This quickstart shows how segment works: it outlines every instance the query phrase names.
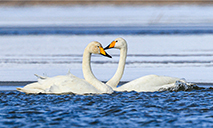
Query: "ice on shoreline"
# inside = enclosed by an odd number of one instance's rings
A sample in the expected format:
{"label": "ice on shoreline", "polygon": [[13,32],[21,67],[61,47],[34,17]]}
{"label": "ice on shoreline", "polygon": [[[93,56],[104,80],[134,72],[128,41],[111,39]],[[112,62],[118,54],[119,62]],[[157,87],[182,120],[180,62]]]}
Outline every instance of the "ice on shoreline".
{"label": "ice on shoreline", "polygon": [[[123,76],[122,81],[128,81],[146,75],[153,74],[184,78],[191,82],[201,82],[212,83],[213,63],[212,62],[213,50],[212,42],[213,36],[211,35],[137,35],[119,35],[128,41],[128,53],[127,62],[124,75]],[[0,51],[0,81],[35,81],[36,77],[32,74],[46,75],[49,76],[64,75],[70,70],[71,73],[79,77],[83,78],[81,67],[81,62],[83,50],[89,42],[96,40],[101,42],[106,47],[112,40],[118,37],[117,35],[95,35],[91,36],[73,35],[67,36],[69,35],[58,35],[41,36],[31,35],[29,36],[0,36],[0,43],[1,44]],[[95,75],[102,81],[108,81],[117,69],[117,65],[119,58],[119,50],[108,50],[107,53],[114,55],[112,59],[111,59],[96,55],[92,56],[92,67]]]}

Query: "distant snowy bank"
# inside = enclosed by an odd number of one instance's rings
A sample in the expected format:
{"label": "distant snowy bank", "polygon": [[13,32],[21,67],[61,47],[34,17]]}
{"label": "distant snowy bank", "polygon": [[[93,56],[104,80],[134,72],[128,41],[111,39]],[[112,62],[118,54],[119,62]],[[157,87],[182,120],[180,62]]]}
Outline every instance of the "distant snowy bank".
{"label": "distant snowy bank", "polygon": [[183,5],[149,6],[125,6],[119,5],[103,6],[97,6],[94,5],[90,6],[22,6],[18,7],[2,6],[0,8],[0,27],[23,26],[84,26],[141,26],[164,25],[179,25],[183,24],[188,25],[196,25],[198,26],[203,25],[207,25],[212,26],[213,22],[213,5]]}

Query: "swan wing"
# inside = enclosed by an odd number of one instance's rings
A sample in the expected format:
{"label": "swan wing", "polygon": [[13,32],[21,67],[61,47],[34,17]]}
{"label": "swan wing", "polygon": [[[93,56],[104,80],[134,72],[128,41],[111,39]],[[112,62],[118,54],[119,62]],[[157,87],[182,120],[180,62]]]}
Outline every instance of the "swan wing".
{"label": "swan wing", "polygon": [[31,93],[36,94],[45,92],[44,91],[44,90],[42,86],[39,82],[36,82],[28,84],[22,88],[16,88],[18,91],[26,93]]}
{"label": "swan wing", "polygon": [[93,86],[83,79],[79,78],[75,76],[70,73],[67,75],[58,76],[52,77],[48,77],[44,79],[38,79],[38,82],[36,82],[29,84],[22,88],[17,88],[17,90],[23,92],[28,93],[32,93],[36,94],[41,93],[51,93],[55,94],[64,93],[73,93],[77,94],[94,93],[99,93],[100,91],[98,90]]}
{"label": "swan wing", "polygon": [[90,84],[85,80],[77,77],[71,74],[69,74],[65,80],[57,84],[57,83],[53,85],[49,88],[50,89],[45,91],[48,93],[71,93],[80,94],[97,93],[101,93],[100,91],[95,88],[95,87]]}

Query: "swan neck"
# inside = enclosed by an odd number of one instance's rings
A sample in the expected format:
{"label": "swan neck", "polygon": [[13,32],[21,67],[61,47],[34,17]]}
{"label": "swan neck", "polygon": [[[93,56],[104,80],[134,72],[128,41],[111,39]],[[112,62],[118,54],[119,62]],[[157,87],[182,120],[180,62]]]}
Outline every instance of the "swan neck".
{"label": "swan neck", "polygon": [[91,53],[87,52],[89,51],[85,49],[83,56],[82,67],[84,77],[86,81],[92,85],[97,89],[104,93],[110,93],[108,92],[112,93],[114,91],[111,89],[112,88],[108,86],[97,79],[94,75],[91,69],[91,63],[90,65],[91,59]]}
{"label": "swan neck", "polygon": [[127,53],[127,47],[124,47],[120,49],[120,57],[118,67],[115,74],[114,75],[106,84],[112,87],[112,88],[116,88],[119,82],[123,75],[125,66],[126,59]]}

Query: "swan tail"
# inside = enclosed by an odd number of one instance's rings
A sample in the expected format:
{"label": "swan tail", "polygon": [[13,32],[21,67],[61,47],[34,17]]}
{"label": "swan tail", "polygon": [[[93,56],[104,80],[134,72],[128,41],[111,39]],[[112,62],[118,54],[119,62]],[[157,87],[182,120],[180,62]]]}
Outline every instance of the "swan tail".
{"label": "swan tail", "polygon": [[71,73],[69,68],[67,75],[70,75]]}
{"label": "swan tail", "polygon": [[29,94],[37,94],[42,93],[42,91],[38,89],[29,89],[21,88],[17,88],[16,87],[17,91],[23,92]]}
{"label": "swan tail", "polygon": [[37,75],[38,74],[34,74],[37,78],[42,79],[46,79],[48,77]]}

